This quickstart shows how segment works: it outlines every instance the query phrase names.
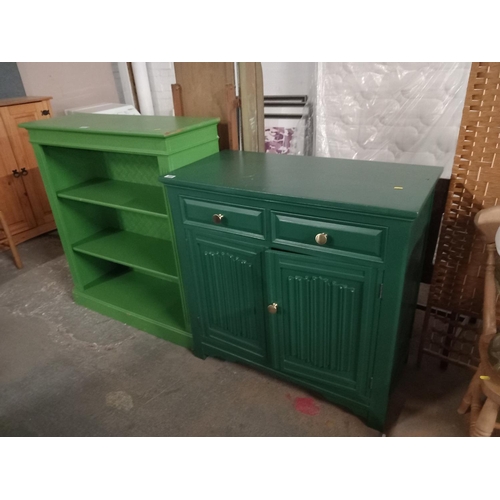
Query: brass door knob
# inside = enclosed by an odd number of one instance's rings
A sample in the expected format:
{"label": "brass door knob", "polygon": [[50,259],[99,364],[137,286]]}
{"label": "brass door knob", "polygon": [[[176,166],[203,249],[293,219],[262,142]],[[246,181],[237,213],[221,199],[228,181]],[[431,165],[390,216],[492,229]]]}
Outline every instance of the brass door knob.
{"label": "brass door knob", "polygon": [[278,305],[277,303],[273,303],[269,305],[268,305],[267,309],[270,314],[276,314],[278,309]]}
{"label": "brass door knob", "polygon": [[222,214],[214,214],[212,218],[214,223],[219,224],[221,223],[224,217],[224,215]]}
{"label": "brass door knob", "polygon": [[326,244],[328,239],[328,235],[325,233],[320,233],[315,236],[315,240],[317,244],[321,245],[325,245]]}

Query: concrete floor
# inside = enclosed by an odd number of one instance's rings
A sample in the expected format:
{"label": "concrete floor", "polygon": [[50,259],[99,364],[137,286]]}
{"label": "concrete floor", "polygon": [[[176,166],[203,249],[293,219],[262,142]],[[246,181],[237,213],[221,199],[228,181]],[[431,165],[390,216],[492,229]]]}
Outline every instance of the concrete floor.
{"label": "concrete floor", "polygon": [[[0,252],[0,435],[5,436],[376,436],[380,435],[347,411],[310,394],[300,388],[239,365],[214,359],[199,360],[187,350],[73,304],[71,296],[71,279],[57,233],[53,232],[21,244],[19,250],[25,266],[21,271],[14,267],[9,252]],[[440,371],[437,360],[427,357],[422,368],[417,371],[413,352],[404,374],[391,399],[387,436],[466,436],[468,422],[456,412],[471,375],[468,371],[451,365],[447,371]],[[415,327],[416,333],[421,325],[422,313],[418,312]]]}

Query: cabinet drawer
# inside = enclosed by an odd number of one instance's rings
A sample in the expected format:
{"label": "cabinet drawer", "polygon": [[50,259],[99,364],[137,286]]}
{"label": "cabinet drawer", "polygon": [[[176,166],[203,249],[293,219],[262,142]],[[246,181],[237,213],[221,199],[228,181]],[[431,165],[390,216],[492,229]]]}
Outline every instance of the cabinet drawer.
{"label": "cabinet drawer", "polygon": [[272,243],[287,244],[304,248],[333,253],[349,253],[360,254],[382,260],[384,251],[386,228],[342,221],[338,221],[309,217],[298,217],[280,213],[272,212]]}
{"label": "cabinet drawer", "polygon": [[264,238],[264,210],[231,204],[219,203],[219,202],[183,197],[181,203],[184,223],[198,225],[228,232],[232,232],[257,237]]}

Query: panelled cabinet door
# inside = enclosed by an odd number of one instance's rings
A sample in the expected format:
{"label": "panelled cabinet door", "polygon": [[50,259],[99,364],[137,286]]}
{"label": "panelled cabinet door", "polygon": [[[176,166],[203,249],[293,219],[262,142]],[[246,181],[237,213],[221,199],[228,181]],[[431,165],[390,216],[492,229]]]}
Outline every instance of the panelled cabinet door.
{"label": "panelled cabinet door", "polygon": [[15,157],[11,147],[8,135],[2,119],[0,118],[0,209],[3,213],[12,235],[21,233],[35,227],[37,224],[23,183],[21,177],[15,177],[13,171],[17,169],[17,165]]}
{"label": "panelled cabinet door", "polygon": [[264,248],[256,244],[241,242],[233,237],[229,239],[209,232],[187,230],[188,238],[195,266],[194,273],[198,312],[203,330],[203,341],[228,352],[262,364],[268,364],[268,349],[264,326],[265,318],[264,284],[263,275]]}
{"label": "panelled cabinet door", "polygon": [[24,129],[18,127],[19,123],[51,118],[51,113],[49,101],[42,101],[31,103],[14,105],[0,108],[5,126],[9,135],[10,142],[17,162],[18,168],[22,175],[22,179],[38,225],[42,225],[54,221],[53,217],[33,149],[29,141],[28,132]]}
{"label": "panelled cabinet door", "polygon": [[326,386],[344,396],[363,402],[369,394],[378,318],[379,288],[378,272],[376,268],[361,264],[352,259],[353,264],[276,251],[267,251],[267,258],[271,301],[277,304],[277,313],[269,316],[273,335],[276,367],[284,373]]}

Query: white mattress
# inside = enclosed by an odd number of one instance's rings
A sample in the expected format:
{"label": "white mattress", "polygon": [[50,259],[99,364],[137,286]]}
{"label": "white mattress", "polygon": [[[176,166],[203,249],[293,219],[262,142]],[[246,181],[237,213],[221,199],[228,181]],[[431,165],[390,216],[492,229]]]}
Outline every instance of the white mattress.
{"label": "white mattress", "polygon": [[315,113],[314,126],[314,150],[316,155],[320,156],[441,166],[445,168],[442,177],[450,177],[457,140],[470,68],[470,63],[318,63],[315,90],[313,97]]}

